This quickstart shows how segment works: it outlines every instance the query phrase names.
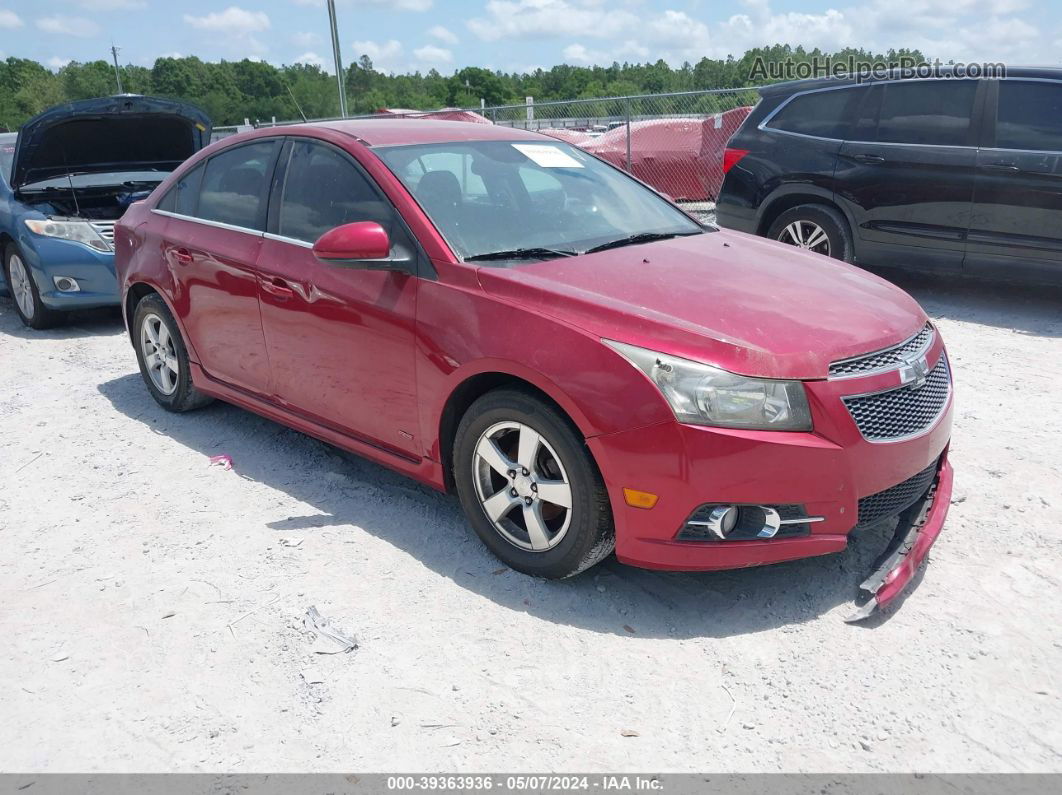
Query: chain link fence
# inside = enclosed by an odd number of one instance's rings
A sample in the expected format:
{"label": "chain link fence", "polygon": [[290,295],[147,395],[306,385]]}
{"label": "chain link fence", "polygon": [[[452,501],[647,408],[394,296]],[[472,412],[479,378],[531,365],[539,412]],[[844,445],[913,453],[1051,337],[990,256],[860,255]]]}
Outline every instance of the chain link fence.
{"label": "chain link fence", "polygon": [[[454,120],[475,123],[486,123],[534,131],[571,143],[621,168],[696,213],[709,218],[723,178],[722,164],[724,147],[759,98],[755,89],[747,88],[541,102],[487,107],[430,111],[388,109],[372,115],[348,118],[415,118]],[[251,128],[247,126],[214,128],[215,140]],[[267,121],[252,126],[276,127],[300,123],[296,121]]]}

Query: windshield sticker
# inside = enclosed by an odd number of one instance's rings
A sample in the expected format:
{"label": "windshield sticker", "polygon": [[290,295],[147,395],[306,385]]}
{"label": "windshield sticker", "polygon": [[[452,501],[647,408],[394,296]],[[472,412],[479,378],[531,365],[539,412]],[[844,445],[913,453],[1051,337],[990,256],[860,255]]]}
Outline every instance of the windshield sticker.
{"label": "windshield sticker", "polygon": [[512,146],[531,160],[537,165],[544,168],[583,168],[583,164],[559,147],[546,144],[512,144]]}

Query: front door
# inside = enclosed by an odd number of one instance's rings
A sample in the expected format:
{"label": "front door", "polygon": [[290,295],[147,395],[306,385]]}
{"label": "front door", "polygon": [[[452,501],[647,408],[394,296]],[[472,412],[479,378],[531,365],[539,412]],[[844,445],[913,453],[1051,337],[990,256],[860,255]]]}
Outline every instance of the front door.
{"label": "front door", "polygon": [[1030,278],[1062,279],[1062,156],[1062,82],[1038,80],[1006,79],[991,84],[998,93],[994,118],[989,124],[986,146],[978,152],[978,172],[967,252],[966,269],[973,273]]}
{"label": "front door", "polygon": [[935,79],[885,82],[858,89],[865,94],[849,138],[841,147],[835,177],[837,196],[854,221],[858,261],[874,265],[896,265],[957,270],[961,268],[976,176],[976,126],[973,122],[978,81]]}
{"label": "front door", "polygon": [[164,232],[164,253],[176,283],[175,306],[205,374],[212,378],[260,395],[268,390],[270,373],[259,309],[256,263],[262,248],[269,188],[281,140],[268,139],[225,150],[191,171],[160,201],[159,211],[169,216]]}
{"label": "front door", "polygon": [[418,278],[407,273],[347,268],[320,262],[310,247],[326,230],[355,221],[378,221],[388,230],[394,244],[412,249],[392,205],[348,154],[324,142],[292,137],[284,150],[275,188],[269,228],[258,263],[261,311],[271,366],[273,398],[295,413],[393,452],[420,455],[414,374],[414,328]]}

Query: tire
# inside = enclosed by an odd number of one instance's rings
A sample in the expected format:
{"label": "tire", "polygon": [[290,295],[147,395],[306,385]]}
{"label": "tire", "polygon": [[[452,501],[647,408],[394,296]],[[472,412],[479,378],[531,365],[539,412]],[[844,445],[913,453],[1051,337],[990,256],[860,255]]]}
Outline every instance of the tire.
{"label": "tire", "polygon": [[[808,249],[836,259],[851,263],[854,257],[854,253],[851,234],[847,221],[838,210],[824,205],[806,204],[789,209],[778,216],[770,226],[766,236],[773,240]],[[816,246],[806,246],[819,237],[819,229],[824,235],[824,242]],[[804,246],[793,237],[799,235],[805,242]]]}
{"label": "tire", "polygon": [[41,330],[53,327],[63,320],[65,313],[48,308],[42,302],[38,288],[20,250],[17,245],[11,244],[4,251],[4,275],[17,314],[24,325],[35,330]]}
{"label": "tire", "polygon": [[132,321],[133,341],[141,374],[152,396],[158,404],[168,411],[182,412],[200,408],[210,403],[213,399],[201,392],[192,384],[187,350],[176,323],[165,302],[156,294],[144,297],[136,306]]}
{"label": "tire", "polygon": [[[615,542],[611,508],[603,480],[581,437],[565,417],[536,396],[516,389],[501,389],[482,396],[471,405],[462,418],[456,433],[453,461],[456,489],[467,518],[488,549],[507,566],[529,575],[551,579],[570,577],[600,562],[614,550]],[[498,523],[489,516],[483,501],[491,497]],[[522,454],[521,444],[537,451],[535,455]],[[525,468],[521,462],[534,464]]]}

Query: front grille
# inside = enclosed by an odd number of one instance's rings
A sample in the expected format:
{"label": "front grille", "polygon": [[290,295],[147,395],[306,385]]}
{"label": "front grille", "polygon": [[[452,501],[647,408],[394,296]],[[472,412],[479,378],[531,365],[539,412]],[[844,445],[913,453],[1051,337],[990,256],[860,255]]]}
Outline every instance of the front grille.
{"label": "front grille", "polygon": [[831,379],[861,376],[898,367],[904,364],[906,358],[920,356],[929,350],[934,338],[933,328],[928,322],[920,332],[900,344],[883,350],[857,357],[830,363],[828,374]]}
{"label": "front grille", "polygon": [[113,244],[115,221],[91,221],[91,225],[102,238],[109,243]]}
{"label": "front grille", "polygon": [[912,385],[874,394],[841,398],[864,438],[872,442],[892,441],[916,435],[932,427],[945,408],[950,392],[951,378],[946,356],[942,354],[937,364],[928,375],[925,383],[917,389]]}
{"label": "front grille", "polygon": [[863,498],[858,501],[858,527],[868,526],[896,516],[917,502],[928,490],[936,474],[937,461],[929,467],[910,478],[894,486],[872,495]]}

